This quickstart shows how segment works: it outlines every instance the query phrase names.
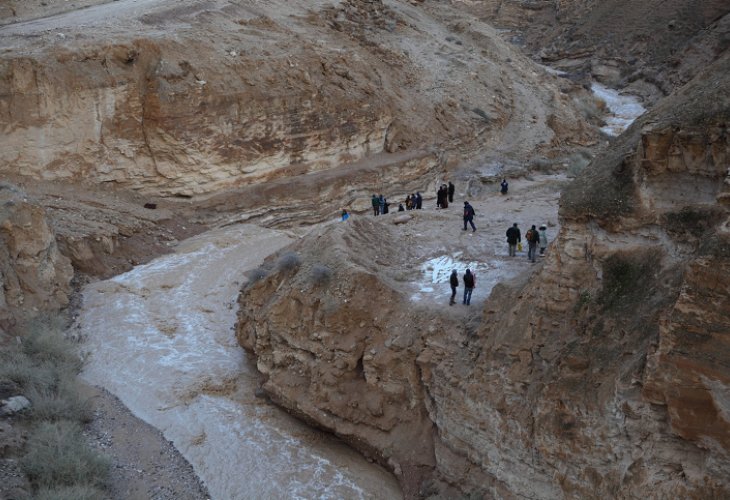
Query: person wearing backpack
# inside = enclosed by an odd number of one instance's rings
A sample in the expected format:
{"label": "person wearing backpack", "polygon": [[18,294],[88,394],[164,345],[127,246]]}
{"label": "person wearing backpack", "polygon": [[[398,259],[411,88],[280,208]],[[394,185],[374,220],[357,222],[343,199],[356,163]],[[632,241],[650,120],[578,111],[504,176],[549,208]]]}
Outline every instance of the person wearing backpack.
{"label": "person wearing backpack", "polygon": [[470,269],[466,269],[466,271],[463,277],[464,288],[464,292],[463,305],[470,305],[470,301],[475,284],[475,277],[473,273],[471,273]]}
{"label": "person wearing backpack", "polygon": [[463,216],[464,224],[463,230],[466,231],[467,229],[467,223],[471,225],[473,232],[475,232],[476,228],[473,222],[473,219],[475,215],[475,211],[468,201],[464,201],[464,212]]}
{"label": "person wearing backpack", "polygon": [[450,300],[449,305],[454,305],[455,303],[456,289],[459,285],[458,277],[456,269],[453,269],[450,278],[450,285],[452,292]]}
{"label": "person wearing backpack", "polygon": [[537,230],[535,225],[531,225],[531,229],[529,229],[526,234],[526,238],[528,243],[528,258],[532,263],[536,262],[536,254],[537,246],[539,242],[539,234]]}

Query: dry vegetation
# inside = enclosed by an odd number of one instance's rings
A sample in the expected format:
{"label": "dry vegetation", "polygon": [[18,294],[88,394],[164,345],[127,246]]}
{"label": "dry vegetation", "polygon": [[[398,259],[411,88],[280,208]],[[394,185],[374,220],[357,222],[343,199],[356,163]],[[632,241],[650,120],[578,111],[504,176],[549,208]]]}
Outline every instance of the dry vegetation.
{"label": "dry vegetation", "polygon": [[31,408],[13,416],[13,424],[27,430],[27,440],[18,457],[21,468],[30,482],[35,498],[44,499],[93,499],[106,497],[104,490],[109,470],[108,461],[89,447],[82,432],[83,426],[92,418],[89,402],[80,396],[76,377],[81,368],[81,362],[71,343],[64,338],[60,322],[55,320],[44,320],[34,322],[16,332],[16,340],[0,352],[0,384],[26,396],[31,402]]}

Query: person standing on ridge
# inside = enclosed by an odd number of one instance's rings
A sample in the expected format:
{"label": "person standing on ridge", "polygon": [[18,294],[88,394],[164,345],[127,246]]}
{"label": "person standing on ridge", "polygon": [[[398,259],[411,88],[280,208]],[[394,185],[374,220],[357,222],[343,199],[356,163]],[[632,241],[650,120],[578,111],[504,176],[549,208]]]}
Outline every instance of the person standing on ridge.
{"label": "person standing on ridge", "polygon": [[548,244],[548,238],[547,240],[546,230],[547,228],[545,224],[544,224],[540,226],[539,231],[539,238],[540,256],[544,255],[545,250]]}
{"label": "person standing on ridge", "polygon": [[474,219],[475,213],[474,208],[470,205],[468,201],[464,201],[464,212],[463,217],[464,225],[463,230],[466,231],[467,229],[467,224],[471,225],[473,232],[475,232],[476,228],[473,222],[473,217]]}
{"label": "person standing on ridge", "polygon": [[416,194],[416,209],[422,209],[422,197],[419,191]]}
{"label": "person standing on ridge", "polygon": [[450,299],[449,305],[454,305],[455,303],[456,289],[459,285],[458,277],[456,269],[453,269],[450,278],[450,285],[452,292]]}
{"label": "person standing on ridge", "polygon": [[518,242],[521,242],[521,234],[517,223],[514,223],[512,227],[508,228],[506,232],[507,239],[509,250],[509,256],[515,257],[516,253],[516,249]]}
{"label": "person standing on ridge", "polygon": [[453,204],[455,189],[455,187],[453,183],[449,181],[448,184],[448,201]]}
{"label": "person standing on ridge", "polygon": [[539,241],[539,235],[535,225],[532,225],[531,229],[528,230],[526,234],[526,239],[528,243],[528,258],[532,263],[536,262],[536,255],[537,245]]}
{"label": "person standing on ridge", "polygon": [[378,198],[379,208],[379,212],[380,214],[384,214],[385,203],[385,199],[383,195],[381,193]]}
{"label": "person standing on ridge", "polygon": [[506,195],[508,191],[508,182],[504,178],[500,184],[500,191],[502,195]]}
{"label": "person standing on ridge", "polygon": [[379,201],[378,197],[374,194],[373,195],[371,201],[374,213],[374,217],[379,215]]}
{"label": "person standing on ridge", "polygon": [[470,269],[466,269],[466,271],[463,277],[464,288],[464,292],[463,305],[470,305],[470,301],[475,284],[475,276],[471,273]]}

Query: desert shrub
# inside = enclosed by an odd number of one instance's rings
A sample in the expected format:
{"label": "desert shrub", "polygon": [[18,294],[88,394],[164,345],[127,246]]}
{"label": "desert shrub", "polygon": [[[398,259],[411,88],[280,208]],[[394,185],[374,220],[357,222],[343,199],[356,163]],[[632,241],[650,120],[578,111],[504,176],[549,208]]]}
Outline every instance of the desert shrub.
{"label": "desert shrub", "polygon": [[277,268],[280,270],[284,270],[289,271],[294,269],[298,267],[301,263],[301,259],[297,253],[293,252],[286,252],[279,257],[277,261]]}
{"label": "desert shrub", "polygon": [[332,275],[332,270],[328,267],[321,264],[317,264],[312,267],[311,274],[311,280],[313,284],[318,285],[322,285],[327,283],[331,279]]}
{"label": "desert shrub", "polygon": [[61,324],[46,319],[17,328],[17,335],[21,342],[9,344],[0,354],[0,382],[6,381],[15,385],[31,402],[31,408],[25,413],[30,416],[28,441],[19,463],[37,494],[36,498],[71,499],[93,499],[106,497],[100,489],[104,485],[109,468],[106,459],[89,448],[81,432],[81,423],[90,421],[91,413],[89,402],[81,397],[77,379],[82,364],[69,341],[63,337]]}
{"label": "desert shrub", "polygon": [[267,270],[261,267],[259,267],[254,269],[247,273],[248,281],[246,284],[246,287],[250,287],[257,282],[267,277],[269,273]]}
{"label": "desert shrub", "polygon": [[574,153],[568,157],[567,162],[568,165],[566,175],[572,178],[577,177],[590,162],[591,160],[590,156],[586,156],[580,153]]}
{"label": "desert shrub", "polygon": [[17,350],[12,351],[3,353],[0,357],[0,380],[6,380],[11,381],[18,385],[23,390],[49,390],[53,388],[57,385],[59,376],[57,368],[53,363],[38,363]]}
{"label": "desert shrub", "polygon": [[90,486],[103,487],[107,480],[109,469],[109,463],[106,458],[91,450],[86,444],[80,426],[75,422],[63,420],[56,422],[43,422],[31,431],[27,445],[27,453],[20,459],[20,466],[34,487],[39,489],[52,489],[61,486]]}
{"label": "desert shrub", "polygon": [[61,486],[53,488],[44,488],[38,491],[34,496],[34,500],[101,500],[109,497],[102,489],[89,485],[75,485],[73,486]]}
{"label": "desert shrub", "polygon": [[40,363],[47,362],[57,366],[63,365],[68,369],[74,369],[79,372],[81,368],[81,359],[74,351],[69,341],[60,333],[60,329],[52,329],[42,326],[36,326],[31,328],[30,333],[23,339],[22,346],[24,352],[31,358]]}
{"label": "desert shrub", "polygon": [[631,254],[617,253],[607,258],[603,264],[603,287],[598,298],[599,302],[607,309],[618,307],[636,302],[643,296],[654,281],[654,274],[659,260],[649,252],[643,252],[638,254]]}
{"label": "desert shrub", "polygon": [[593,298],[591,291],[587,290],[582,290],[579,295],[575,306],[576,312],[589,304],[590,304]]}
{"label": "desert shrub", "polygon": [[553,161],[547,158],[543,157],[537,157],[530,160],[529,167],[531,171],[540,172],[551,172],[553,169]]}
{"label": "desert shrub", "polygon": [[88,400],[81,396],[74,378],[70,377],[61,377],[58,386],[55,390],[31,389],[27,395],[32,404],[31,409],[31,414],[34,419],[47,421],[70,420],[85,423],[90,421],[92,417],[91,407]]}

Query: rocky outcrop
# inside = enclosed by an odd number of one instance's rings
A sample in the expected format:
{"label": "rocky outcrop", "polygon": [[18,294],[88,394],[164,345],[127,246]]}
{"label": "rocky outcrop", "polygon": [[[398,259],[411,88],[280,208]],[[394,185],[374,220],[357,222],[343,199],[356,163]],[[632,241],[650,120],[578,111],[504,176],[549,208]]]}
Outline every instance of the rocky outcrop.
{"label": "rocky outcrop", "polygon": [[29,318],[45,312],[58,310],[68,304],[70,292],[70,283],[73,273],[69,260],[59,252],[53,233],[48,224],[44,210],[39,206],[29,202],[19,189],[4,182],[0,187],[0,285],[0,327],[10,326],[15,320]]}
{"label": "rocky outcrop", "polygon": [[[591,141],[597,133],[574,108],[572,93],[584,90],[533,70],[530,62],[499,40],[492,28],[471,18],[463,41],[454,39],[452,29],[412,5],[352,0],[333,6],[315,6],[311,2],[263,3],[251,6],[216,0],[183,7],[170,0],[160,0],[140,11],[128,2],[110,2],[67,14],[6,26],[0,36],[3,46],[11,49],[0,56],[0,119],[4,132],[0,140],[0,171],[38,181],[82,181],[168,197],[201,198],[220,191],[338,167],[380,154],[441,148],[472,153],[504,142],[503,133],[528,154],[536,148],[549,149],[573,141]],[[525,86],[540,90],[540,99],[527,100]],[[111,17],[118,21],[114,28],[105,25]]]}
{"label": "rocky outcrop", "polygon": [[288,410],[340,435],[355,446],[388,464],[400,477],[408,496],[434,496],[457,493],[486,497],[573,498],[635,497],[650,491],[657,497],[720,498],[730,496],[728,430],[730,279],[730,221],[728,168],[730,103],[727,80],[730,58],[724,58],[633,126],[564,192],[561,204],[561,231],[542,267],[529,281],[495,288],[478,321],[449,322],[445,314],[416,308],[407,298],[398,274],[392,270],[408,251],[386,225],[365,220],[333,227],[293,247],[300,257],[295,266],[273,261],[256,276],[261,279],[242,292],[237,330],[240,343],[255,354],[267,394]]}
{"label": "rocky outcrop", "polygon": [[730,7],[722,0],[707,1],[700,4],[684,0],[655,0],[640,2],[581,0],[485,0],[465,3],[469,10],[499,26],[515,29],[511,39],[545,62],[565,69],[575,78],[588,74],[612,87],[622,87],[653,102],[691,80],[697,72],[719,58],[727,49],[726,35],[730,21]]}

